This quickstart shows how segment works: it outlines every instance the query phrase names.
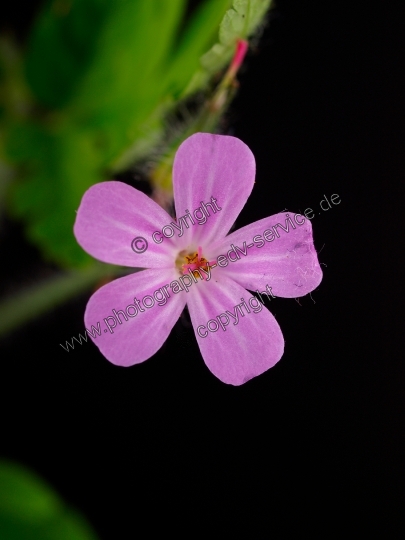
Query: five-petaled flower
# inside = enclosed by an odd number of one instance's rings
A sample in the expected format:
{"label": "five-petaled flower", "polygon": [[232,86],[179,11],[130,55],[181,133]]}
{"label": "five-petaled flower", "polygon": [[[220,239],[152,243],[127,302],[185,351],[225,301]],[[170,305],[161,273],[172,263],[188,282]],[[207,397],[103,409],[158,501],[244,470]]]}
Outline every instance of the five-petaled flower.
{"label": "five-petaled flower", "polygon": [[[251,193],[255,176],[255,160],[249,148],[236,137],[197,133],[182,143],[175,157],[173,169],[174,198],[176,215],[182,216],[214,197],[221,210],[211,214],[205,223],[184,227],[183,235],[176,234],[158,243],[151,240],[152,233],[161,230],[173,220],[158,204],[141,192],[121,182],[113,181],[96,184],[85,193],[78,211],[74,231],[79,244],[95,258],[108,263],[145,269],[115,280],[97,290],[89,300],[85,313],[85,325],[91,325],[111,314],[112,309],[122,310],[137,297],[139,310],[133,311],[127,321],[116,325],[113,334],[105,331],[94,340],[104,356],[115,365],[130,366],[145,361],[160,349],[187,304],[201,353],[207,366],[216,377],[228,384],[239,385],[271,368],[281,358],[284,348],[283,334],[273,315],[266,309],[239,317],[238,322],[216,332],[196,332],[220,314],[253,297],[248,291],[264,291],[268,285],[276,297],[295,298],[305,295],[317,287],[323,277],[313,244],[311,223],[301,215],[294,223],[288,213],[280,213],[260,220],[227,235]],[[221,266],[216,264],[219,257],[230,250],[231,245],[245,247],[247,255]],[[169,297],[165,303],[141,306],[139,300],[165,287]],[[169,289],[186,272],[195,276],[195,283],[188,291]],[[130,243],[137,235],[148,239],[148,249],[141,254],[134,253]],[[211,278],[201,279],[199,270],[211,271]],[[267,241],[258,241],[265,230],[270,230],[265,237]]]}

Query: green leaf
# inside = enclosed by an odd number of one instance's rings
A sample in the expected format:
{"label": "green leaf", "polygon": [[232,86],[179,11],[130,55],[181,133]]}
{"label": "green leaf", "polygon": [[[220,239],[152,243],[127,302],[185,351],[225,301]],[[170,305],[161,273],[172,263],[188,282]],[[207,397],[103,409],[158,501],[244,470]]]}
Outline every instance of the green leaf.
{"label": "green leaf", "polygon": [[164,91],[161,80],[163,68],[169,56],[184,9],[184,0],[139,0],[120,3],[120,9],[115,10],[104,29],[99,41],[97,55],[81,84],[71,110],[73,117],[88,127],[100,130],[103,134],[105,146],[104,151],[104,162],[107,164],[137,139],[145,135],[144,124],[156,108],[160,106]]}
{"label": "green leaf", "polygon": [[97,53],[97,41],[114,7],[120,3],[107,0],[48,0],[45,4],[30,35],[25,65],[27,80],[36,98],[44,105],[55,108],[63,107],[73,95],[80,81]]}
{"label": "green leaf", "polygon": [[271,3],[271,0],[234,0],[232,9],[228,10],[225,14],[221,22],[219,32],[219,42],[215,43],[200,59],[200,68],[193,76],[184,93],[187,95],[196,91],[205,85],[212,75],[222,69],[231,59],[234,53],[237,39],[247,39],[254,33],[261,22]]}
{"label": "green leaf", "polygon": [[8,154],[17,161],[25,163],[23,177],[11,187],[11,210],[14,216],[27,220],[27,234],[32,241],[43,248],[46,258],[56,261],[63,266],[81,266],[89,264],[92,260],[77,243],[73,234],[73,226],[82,195],[91,185],[103,179],[98,167],[98,156],[92,140],[83,133],[78,132],[67,126],[60,128],[53,133],[35,124],[16,124],[9,133],[8,146]]}
{"label": "green leaf", "polygon": [[[142,107],[143,112],[149,112],[147,116],[138,123],[131,135],[134,139],[128,147],[115,160],[110,163],[114,170],[121,170],[147,154],[155,146],[160,142],[163,132],[163,119],[167,111],[175,106],[192,74],[198,69],[201,54],[214,43],[217,36],[219,24],[222,19],[226,9],[230,7],[232,0],[207,0],[198,7],[185,28],[172,42],[165,45],[166,53],[163,60],[150,76],[144,94],[138,99],[153,98],[149,105],[145,101]],[[154,42],[150,47],[155,47]]]}
{"label": "green leaf", "polygon": [[75,511],[66,507],[55,492],[39,477],[21,465],[3,460],[0,464],[0,539],[6,540],[96,540],[96,536],[85,520]]}
{"label": "green leaf", "polygon": [[107,164],[114,159],[137,138],[144,135],[144,123],[161,102],[163,88],[161,82],[162,70],[176,37],[176,32],[184,12],[186,0],[116,0],[56,0],[47,4],[37,22],[30,39],[26,64],[27,79],[35,96],[46,106],[56,108],[66,106],[69,119],[89,129],[97,129],[104,142],[103,163]]}
{"label": "green leaf", "polygon": [[234,0],[233,5],[233,9],[229,10],[225,16],[221,24],[219,34],[219,42],[225,46],[233,46],[237,38],[246,39],[253,33],[261,22],[270,5],[271,0]]}
{"label": "green leaf", "polygon": [[231,6],[233,0],[207,0],[201,4],[187,26],[180,38],[179,43],[173,52],[170,63],[166,66],[164,79],[163,83],[168,92],[172,94],[174,98],[179,97],[195,71],[198,70],[201,55],[216,42],[218,34],[218,27],[225,14],[227,9]]}

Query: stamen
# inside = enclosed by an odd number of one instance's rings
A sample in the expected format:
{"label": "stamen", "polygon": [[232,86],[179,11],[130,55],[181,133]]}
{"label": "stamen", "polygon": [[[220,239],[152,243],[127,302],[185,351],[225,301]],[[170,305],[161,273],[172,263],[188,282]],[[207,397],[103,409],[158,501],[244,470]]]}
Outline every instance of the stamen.
{"label": "stamen", "polygon": [[[188,273],[191,271],[195,278],[199,277],[204,281],[204,276],[199,270],[200,268],[206,272],[209,272],[209,268],[216,264],[216,261],[209,261],[202,256],[202,249],[199,245],[197,252],[194,252],[187,254],[184,251],[180,253],[176,261],[176,265],[179,269],[182,274]],[[185,262],[181,263],[183,259]]]}

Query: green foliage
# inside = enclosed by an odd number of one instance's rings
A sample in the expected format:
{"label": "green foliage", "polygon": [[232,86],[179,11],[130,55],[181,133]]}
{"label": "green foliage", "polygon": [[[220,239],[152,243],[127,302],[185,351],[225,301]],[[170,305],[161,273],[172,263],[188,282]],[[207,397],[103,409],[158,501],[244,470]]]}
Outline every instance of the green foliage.
{"label": "green foliage", "polygon": [[22,174],[29,180],[12,186],[13,206],[16,213],[29,219],[28,237],[37,245],[49,247],[49,251],[45,250],[45,256],[56,258],[62,263],[69,262],[77,266],[92,262],[92,258],[80,248],[78,249],[72,233],[77,208],[84,191],[101,179],[98,173],[99,157],[91,139],[73,126],[69,125],[45,128],[38,124],[25,122],[13,125],[9,131],[8,144],[8,156],[26,164]]}
{"label": "green foliage", "polygon": [[[21,64],[0,62],[0,70],[7,92],[0,92],[0,137],[0,155],[18,170],[18,181],[10,191],[10,210],[14,216],[25,221],[29,238],[40,247],[46,257],[64,266],[83,266],[91,260],[76,243],[72,229],[77,209],[84,191],[93,184],[111,178],[111,171],[128,167],[137,159],[151,152],[162,137],[164,116],[181,98],[206,86],[212,74],[223,68],[232,56],[236,38],[249,36],[259,23],[270,0],[235,0],[230,11],[231,0],[205,0],[183,28],[186,0],[54,0],[46,2],[33,27]],[[219,44],[215,45],[220,27]],[[19,97],[24,96],[24,108]]]}
{"label": "green foliage", "polygon": [[178,45],[173,54],[172,60],[165,69],[164,84],[175,98],[181,97],[187,85],[200,68],[200,58],[211,46],[217,40],[219,26],[227,10],[231,5],[233,0],[208,0],[199,7],[199,9],[185,30]]}
{"label": "green foliage", "polygon": [[33,93],[41,104],[54,108],[61,108],[72,98],[80,80],[85,74],[97,53],[97,41],[101,36],[103,28],[108,22],[110,14],[117,2],[110,2],[106,0],[88,0],[84,1],[56,0],[48,0],[44,8],[32,30],[29,41],[25,65],[27,81]]}
{"label": "green foliage", "polygon": [[19,465],[1,460],[0,465],[0,539],[6,540],[96,540],[96,536],[87,523],[77,512],[67,507],[46,483],[30,471]]}
{"label": "green foliage", "polygon": [[215,43],[200,59],[201,67],[195,74],[184,92],[185,95],[192,93],[204,86],[212,75],[223,68],[225,64],[231,60],[235,49],[235,44],[237,39],[248,39],[261,23],[264,16],[270,5],[271,0],[233,0],[233,7],[226,12],[221,22],[219,32],[219,42]]}

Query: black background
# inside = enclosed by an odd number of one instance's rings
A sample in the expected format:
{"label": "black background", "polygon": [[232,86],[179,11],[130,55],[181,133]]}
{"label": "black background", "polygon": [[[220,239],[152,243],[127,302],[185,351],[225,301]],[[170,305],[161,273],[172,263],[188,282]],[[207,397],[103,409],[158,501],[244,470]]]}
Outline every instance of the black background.
{"label": "black background", "polygon": [[[90,292],[19,330],[2,341],[0,352],[1,455],[24,462],[45,477],[67,500],[85,513],[103,540],[132,537],[146,527],[150,535],[161,526],[192,536],[206,527],[215,537],[235,530],[245,537],[262,538],[297,521],[297,509],[306,506],[308,520],[317,520],[320,501],[338,510],[338,522],[351,509],[357,511],[373,501],[394,508],[403,489],[404,385],[403,344],[398,340],[403,308],[398,299],[403,287],[403,247],[398,238],[401,229],[404,173],[404,109],[403,48],[400,44],[405,9],[389,2],[372,7],[370,3],[279,1],[257,46],[249,54],[239,78],[240,90],[226,118],[223,132],[239,137],[252,149],[257,165],[256,185],[236,224],[237,228],[287,208],[292,211],[316,210],[313,224],[315,244],[325,274],[319,288],[299,301],[278,298],[267,305],[279,322],[286,341],[285,354],[275,368],[239,387],[226,386],[214,377],[204,365],[191,327],[181,319],[157,355],[137,367],[119,368],[109,363],[90,342],[67,353],[58,345],[84,329],[83,314]],[[3,288],[36,271],[41,257],[27,244],[19,227],[6,221],[1,238]],[[10,26],[24,33],[29,21],[21,21],[18,3],[6,10]],[[333,194],[339,194],[342,203],[322,212],[319,201]],[[282,524],[273,509],[279,501],[285,501],[291,518]]]}

